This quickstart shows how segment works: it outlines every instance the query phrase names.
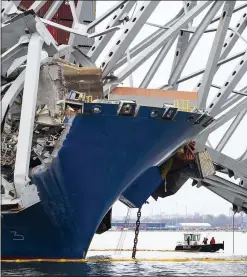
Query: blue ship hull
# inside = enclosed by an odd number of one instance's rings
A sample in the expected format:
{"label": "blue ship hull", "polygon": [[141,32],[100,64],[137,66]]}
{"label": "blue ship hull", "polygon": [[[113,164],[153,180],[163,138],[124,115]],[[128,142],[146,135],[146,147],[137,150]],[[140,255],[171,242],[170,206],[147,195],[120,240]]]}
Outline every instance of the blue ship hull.
{"label": "blue ship hull", "polygon": [[[87,103],[84,108],[84,113],[76,116],[71,125],[70,129],[55,158],[45,169],[39,168],[33,171],[31,175],[32,182],[37,185],[41,202],[16,214],[3,214],[2,219],[2,259],[25,258],[63,258],[70,259],[85,258],[92,239],[101,221],[117,199],[122,195],[135,207],[140,207],[160,184],[162,180],[158,167],[162,163],[179,149],[183,145],[199,133],[204,127],[191,121],[192,113],[178,112],[174,121],[159,117],[153,118],[149,117],[154,108],[141,106],[136,116],[122,116],[117,114],[118,105],[112,104],[101,104],[102,114],[93,114],[91,111],[94,103]],[[158,109],[162,115],[165,109]]]}

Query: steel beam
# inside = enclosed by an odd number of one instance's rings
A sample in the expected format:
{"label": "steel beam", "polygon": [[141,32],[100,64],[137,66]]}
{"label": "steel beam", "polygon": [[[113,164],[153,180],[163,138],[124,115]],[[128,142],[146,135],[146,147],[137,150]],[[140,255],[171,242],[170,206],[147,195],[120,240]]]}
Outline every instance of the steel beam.
{"label": "steel beam", "polygon": [[104,77],[110,73],[114,68],[115,65],[120,58],[125,52],[142,27],[144,23],[150,16],[159,3],[159,1],[143,1],[139,8],[134,15],[132,20],[125,25],[123,29],[119,39],[114,43],[114,45],[109,52],[103,61],[101,65],[102,71],[102,77]]}
{"label": "steel beam", "polygon": [[[200,75],[204,73],[205,71],[205,69],[206,68],[198,70],[198,71],[186,76],[182,77],[178,80],[177,79],[176,84],[178,84],[184,82]],[[243,55],[247,52],[246,51],[242,51],[229,57],[225,59],[218,62],[217,65],[218,67],[229,62],[234,60],[240,57],[245,56]],[[159,89],[163,89],[167,87],[169,85],[167,84],[164,85],[158,88]]]}
{"label": "steel beam", "polygon": [[[103,50],[109,42],[114,34],[114,31],[96,39],[94,43],[89,51],[87,55],[94,61],[96,61],[99,56],[102,52]],[[108,29],[116,26],[119,25],[120,21],[120,20],[124,20],[123,17],[124,15],[129,13],[129,12],[135,4],[135,1],[129,1],[123,4],[124,7],[120,6],[115,12],[112,16],[113,16],[111,20],[108,23],[106,27]]]}
{"label": "steel beam", "polygon": [[[218,85],[212,84],[210,86],[215,88],[220,89],[223,87]],[[241,94],[241,92],[236,90],[232,90],[232,93],[237,94]]]}
{"label": "steel beam", "polygon": [[34,121],[36,109],[36,102],[37,98],[39,77],[41,56],[42,46],[44,41],[41,38],[37,33],[33,33],[31,38],[28,49],[28,54],[25,79],[20,122],[18,139],[16,156],[14,176],[14,180],[17,196],[20,197],[22,193],[22,191],[29,182],[29,168],[31,148],[32,139],[33,133]]}
{"label": "steel beam", "polygon": [[[177,47],[176,45],[175,53],[172,66],[171,69],[170,78],[172,74],[178,63],[186,50],[188,46],[190,35],[190,33],[189,32],[185,32],[182,30],[181,30],[178,36]],[[198,1],[187,1],[183,1],[184,5],[184,10],[185,8],[186,13],[194,7],[196,6],[197,2]],[[192,21],[186,25],[185,24],[185,28],[191,28],[192,26],[193,21]],[[174,84],[173,87],[174,91],[178,89],[178,84]]]}
{"label": "steel beam", "polygon": [[112,7],[103,14],[97,18],[91,23],[87,26],[87,31],[89,31],[89,30],[94,28],[95,27],[109,16],[119,8],[126,2],[127,2],[126,0],[124,1],[119,1]]}
{"label": "steel beam", "polygon": [[238,114],[240,112],[247,109],[247,98],[245,99],[243,99],[243,101],[239,103],[228,111],[228,112],[223,115],[215,120],[211,125],[200,134],[198,135],[197,140],[201,142],[201,143],[205,143],[206,142],[209,135],[211,133],[223,125]]}
{"label": "steel beam", "polygon": [[[234,9],[233,13],[235,13],[247,7],[247,2],[245,2],[245,3],[240,5]],[[213,21],[212,19],[212,22],[209,24],[212,24],[220,20],[221,16],[216,17]]]}
{"label": "steel beam", "polygon": [[[220,48],[216,48],[218,50],[218,54],[220,50],[221,52],[219,60],[220,59],[221,60],[225,59],[232,49],[236,43],[239,38],[238,34],[236,33],[242,34],[246,26],[246,14],[247,10],[246,9],[243,15],[242,15],[240,20],[237,24],[235,30],[234,28],[234,32],[231,32],[225,42],[224,42],[222,50],[221,51],[221,46]],[[196,88],[195,89],[196,91],[201,90],[202,87],[203,89],[202,82],[202,78],[197,84]],[[207,94],[205,94],[203,98],[202,100],[201,98],[202,104],[202,108],[204,108],[205,110],[206,104],[206,98]],[[212,57],[208,59],[208,63],[214,63],[216,62],[214,57]],[[214,74],[218,71],[219,67],[215,67]],[[226,2],[226,6],[234,2],[229,1]],[[215,48],[215,44],[213,43],[212,47]],[[208,70],[209,74],[212,71]],[[229,27],[229,22],[225,22],[227,23]],[[223,15],[222,13],[221,18]],[[209,82],[207,83],[210,83],[210,79]]]}
{"label": "steel beam", "polygon": [[222,107],[222,106],[224,102],[228,97],[246,72],[247,70],[247,50],[245,54],[240,61],[231,74],[226,81],[223,88],[222,88],[214,98],[209,105],[207,109],[211,116],[215,116],[219,113],[219,108]]}
{"label": "steel beam", "polygon": [[12,14],[16,12],[17,11],[17,7],[21,1],[17,0],[13,1],[2,1],[1,9],[1,13],[3,16],[7,16]]}
{"label": "steel beam", "polygon": [[234,120],[231,124],[230,126],[220,141],[215,149],[217,151],[221,152],[224,148],[231,137],[243,119],[244,117],[247,113],[247,109],[245,110],[244,110],[237,115]]}
{"label": "steel beam", "polygon": [[[144,50],[146,49],[155,41],[162,35],[167,31],[165,30],[158,30],[156,31],[144,39],[130,50],[130,58],[132,59],[135,57]],[[175,24],[182,16],[183,16],[184,12],[182,8],[177,15],[171,20],[167,23],[166,24],[166,25],[171,26]],[[117,63],[114,67],[114,70],[117,70],[127,62],[127,56],[125,53],[122,58]]]}
{"label": "steel beam", "polygon": [[[78,25],[81,24],[86,28],[86,24],[84,22],[86,12],[89,8],[93,8],[93,2],[91,1],[79,1],[75,9],[74,1],[69,1],[71,9],[71,12],[73,9],[73,17],[77,18],[73,22],[72,28],[74,28],[82,25]],[[94,40],[86,37],[78,36],[72,33],[71,32],[69,39],[68,44],[72,46],[86,46],[90,47],[94,42]],[[70,54],[65,57],[65,60],[72,62],[75,62],[72,58],[71,54]],[[92,21],[96,18],[92,17],[91,18],[91,13],[88,14],[90,15],[86,17],[87,21]]]}
{"label": "steel beam", "polygon": [[242,156],[238,159],[241,161],[247,163],[247,146],[246,149]]}
{"label": "steel beam", "polygon": [[[73,19],[73,23],[79,23],[78,14],[77,16],[78,12],[78,8],[77,11],[75,5],[74,0],[70,1],[69,2],[69,3]],[[78,2],[77,8],[80,6],[78,5],[82,6],[83,1],[79,1],[81,2]]]}
{"label": "steel beam", "polygon": [[232,204],[234,204],[238,206],[239,208],[239,204],[240,205],[242,209],[242,207],[247,208],[247,203],[242,202],[241,204],[238,202],[240,202],[239,199],[236,194],[222,189],[218,187],[213,186],[207,183],[208,182],[203,182],[203,186],[205,187],[219,196]]}
{"label": "steel beam", "polygon": [[209,182],[214,186],[218,187],[218,186],[224,189],[226,189],[233,192],[234,194],[235,192],[237,193],[244,196],[246,201],[247,199],[247,189],[246,189],[241,186],[223,178],[219,176],[215,175],[205,178],[203,181],[206,179],[208,183]]}
{"label": "steel beam", "polygon": [[210,86],[212,82],[214,76],[217,71],[217,63],[220,58],[224,58],[225,57],[221,57],[221,50],[223,46],[225,37],[229,26],[233,10],[236,3],[236,1],[226,1],[224,6],[223,9],[222,14],[215,36],[208,59],[205,71],[199,87],[197,87],[198,95],[199,96],[198,103],[198,107],[202,109],[206,109],[206,103],[210,90]]}
{"label": "steel beam", "polygon": [[27,54],[27,48],[29,40],[29,39],[26,35],[25,37],[21,37],[18,43],[9,49],[1,55],[1,67],[2,65],[1,72],[1,76],[6,77],[7,77],[7,73],[10,67],[16,59],[21,57]]}
{"label": "steel beam", "polygon": [[[170,39],[180,32],[180,29],[184,26],[199,14],[202,13],[200,12],[212,3],[209,1],[202,1],[190,11],[183,17],[178,21],[167,31],[162,35],[154,42],[149,47],[149,48],[142,52],[142,54],[134,60],[132,61],[131,65],[126,67],[124,70],[119,73],[118,77],[118,81],[119,83],[126,79],[127,77],[141,65],[150,57],[164,45]],[[105,95],[109,93],[110,93],[109,89],[114,89],[117,85],[116,81],[115,83],[111,83],[107,84],[104,88],[104,91]]]}
{"label": "steel beam", "polygon": [[63,1],[53,1],[53,2],[50,7],[48,11],[46,13],[43,18],[47,20],[51,20],[56,13],[57,11],[63,3]]}
{"label": "steel beam", "polygon": [[180,58],[179,62],[173,71],[168,81],[168,88],[173,88],[177,81],[180,77],[183,70],[186,65],[188,60],[192,53],[195,47],[205,31],[209,24],[220,8],[224,2],[220,1],[215,1],[210,9],[202,20],[191,39],[190,40],[185,51],[184,52],[183,56]]}
{"label": "steel beam", "polygon": [[21,67],[26,60],[27,58],[26,54],[25,56],[20,57],[14,60],[14,61],[9,68],[7,72],[6,76],[8,79],[11,75],[12,74]]}
{"label": "steel beam", "polygon": [[222,107],[221,109],[220,107],[219,114],[223,112],[230,107],[236,103],[240,100],[243,100],[244,95],[243,97],[243,95],[239,95],[235,94],[233,95],[227,99]]}
{"label": "steel beam", "polygon": [[207,147],[207,150],[211,157],[214,163],[220,164],[222,166],[228,169],[230,169],[234,172],[235,176],[242,178],[247,179],[247,165],[240,161],[235,160],[232,158],[209,147]]}
{"label": "steel beam", "polygon": [[142,88],[147,88],[154,76],[164,59],[171,48],[176,38],[173,38],[165,44],[161,49],[151,66],[146,74],[143,79],[139,87]]}
{"label": "steel beam", "polygon": [[47,1],[45,0],[41,0],[43,1],[34,1],[34,3],[30,6],[28,10],[34,10],[35,13],[37,13],[40,9],[41,8],[45,5]]}
{"label": "steel beam", "polygon": [[3,120],[9,106],[11,106],[13,102],[16,98],[17,96],[23,88],[25,76],[25,70],[23,70],[19,76],[14,80],[12,84],[8,90],[5,94],[1,102],[1,122]]}

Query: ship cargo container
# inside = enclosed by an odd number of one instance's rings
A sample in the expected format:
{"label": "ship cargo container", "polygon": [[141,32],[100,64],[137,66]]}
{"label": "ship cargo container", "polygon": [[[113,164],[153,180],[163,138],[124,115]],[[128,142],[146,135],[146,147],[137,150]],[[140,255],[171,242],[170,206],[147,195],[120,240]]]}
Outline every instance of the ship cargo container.
{"label": "ship cargo container", "polygon": [[[57,12],[53,17],[54,18],[64,19],[67,20],[71,20],[73,19],[71,11],[69,4],[65,3],[65,0],[60,7]],[[55,0],[48,0],[40,9],[37,14],[42,17],[43,17],[50,7],[54,1]],[[21,6],[24,8],[29,9],[31,6],[35,1],[31,0],[22,0],[21,2]],[[77,4],[78,0],[75,0],[75,7]]]}
{"label": "ship cargo container", "polygon": [[[47,25],[47,28],[59,45],[60,44],[67,44],[69,39],[70,33],[63,30],[62,30],[50,25]],[[73,21],[69,20],[52,19],[52,21],[58,24],[68,27],[72,27]]]}
{"label": "ship cargo container", "polygon": [[[67,27],[72,27],[73,19],[71,11],[70,6],[64,2],[63,3],[58,10],[51,20],[57,23]],[[96,1],[93,1],[93,5],[90,0],[83,3],[83,7],[82,14],[83,20],[81,23],[86,25],[91,23],[94,19],[96,14]],[[52,26],[48,25],[46,26],[50,32],[58,43],[59,44],[67,44],[69,39],[69,33]],[[94,38],[89,38],[76,35],[75,38],[74,45],[78,45],[81,51],[86,54],[94,42]],[[48,0],[40,9],[37,13],[40,17],[43,17],[51,6],[54,0]],[[24,0],[20,2],[23,9],[29,9],[34,2],[33,0]],[[88,33],[92,33],[96,30],[93,28]],[[75,4],[76,6],[79,0],[75,0]]]}

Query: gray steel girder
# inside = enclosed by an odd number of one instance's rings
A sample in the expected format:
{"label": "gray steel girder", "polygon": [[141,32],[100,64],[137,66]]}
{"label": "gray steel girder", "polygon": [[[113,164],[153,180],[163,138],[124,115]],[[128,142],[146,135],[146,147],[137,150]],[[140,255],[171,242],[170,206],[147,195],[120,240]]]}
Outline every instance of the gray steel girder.
{"label": "gray steel girder", "polygon": [[243,56],[238,64],[232,72],[226,81],[225,80],[224,86],[217,94],[214,98],[209,105],[207,109],[211,116],[216,116],[219,112],[219,108],[222,107],[222,106],[238,83],[246,72],[247,72],[247,50],[244,56]]}
{"label": "gray steel girder", "polygon": [[234,120],[231,124],[230,126],[222,138],[219,142],[215,150],[221,152],[224,148],[231,137],[247,113],[247,109],[245,110],[244,110],[237,115]]}
{"label": "gray steel girder", "polygon": [[53,1],[53,2],[50,7],[46,13],[43,18],[47,20],[51,20],[58,10],[63,3],[63,1]]}
{"label": "gray steel girder", "polygon": [[24,56],[27,54],[28,42],[28,40],[23,43],[19,43],[11,48],[7,51],[1,56],[1,66],[2,64],[1,76],[5,78],[7,77],[7,73],[10,67],[16,59]]}
{"label": "gray steel girder", "polygon": [[200,12],[212,3],[208,1],[202,1],[197,5],[178,21],[168,30],[149,46],[149,48],[142,52],[138,57],[133,60],[132,61],[130,65],[128,66],[118,74],[118,78],[117,82],[110,83],[105,85],[104,90],[104,94],[106,95],[111,92],[110,91],[110,90],[115,88],[118,84],[124,80],[150,57],[157,51],[170,39],[179,33],[181,28],[184,26],[199,14],[202,13]]}
{"label": "gray steel girder", "polygon": [[[138,55],[140,53],[147,48],[162,35],[166,32],[168,28],[164,30],[162,29],[160,29],[156,31],[144,39],[130,50],[130,58],[132,59]],[[182,8],[177,15],[171,20],[167,23],[166,24],[166,25],[171,26],[175,24],[184,14],[184,12]],[[114,70],[116,70],[125,64],[126,64],[127,60],[127,56],[125,53],[122,58],[120,60],[114,67]]]}
{"label": "gray steel girder", "polygon": [[211,157],[214,163],[216,163],[224,167],[233,171],[236,177],[247,180],[247,165],[241,161],[236,160],[232,158],[209,147],[207,147],[207,150]]}
{"label": "gray steel girder", "polygon": [[101,65],[102,71],[103,71],[102,76],[104,77],[110,73],[113,70],[115,65],[120,58],[125,52],[142,27],[144,23],[150,16],[159,3],[159,1],[143,1],[141,7],[136,12],[131,21],[124,25],[124,27],[121,33],[119,38],[115,43],[113,47],[112,47],[103,61]]}
{"label": "gray steel girder", "polygon": [[[205,109],[206,107],[206,100],[208,93],[203,94],[202,87],[204,91],[209,92],[209,88],[208,87],[210,83],[213,79],[214,74],[218,71],[219,67],[218,68],[215,64],[217,63],[218,59],[222,60],[225,59],[232,49],[240,37],[235,33],[236,32],[240,34],[243,34],[242,33],[246,27],[246,18],[247,20],[246,14],[247,10],[246,9],[243,15],[242,15],[240,20],[237,24],[235,29],[233,30],[235,31],[230,33],[228,37],[225,41],[224,44],[222,42],[222,37],[225,36],[227,30],[226,29],[229,25],[230,19],[223,24],[222,25],[224,29],[225,26],[225,31],[223,28],[219,29],[221,39],[220,44],[221,42],[221,46],[218,46],[218,44],[216,48],[214,42],[212,46],[214,50],[214,51],[218,51],[217,56],[218,57],[209,57],[208,62],[209,63],[213,64],[214,70],[211,74],[211,70],[208,70],[209,79],[207,83],[207,90],[203,87],[202,80],[202,79],[198,82],[196,87],[195,90],[200,92],[199,93],[200,100],[202,106],[201,107]],[[230,5],[228,3],[233,3],[230,1],[228,1],[226,5]],[[219,57],[219,51],[221,51],[220,58]],[[231,10],[231,5],[229,7]],[[222,14],[221,18],[222,16],[223,18],[223,12]],[[223,48],[222,49],[222,44],[223,44]],[[223,34],[221,31],[223,30]],[[217,35],[216,33],[216,37],[217,39]]]}
{"label": "gray steel girder", "polygon": [[205,72],[204,73],[199,87],[197,87],[199,99],[198,100],[198,107],[204,109],[205,109],[206,105],[206,101],[208,97],[210,89],[210,86],[213,80],[214,75],[217,71],[217,63],[220,58],[222,59],[221,50],[223,46],[225,37],[229,26],[233,10],[236,3],[236,1],[226,1],[224,6],[223,8],[221,20],[219,22],[218,26],[208,59]]}
{"label": "gray steel girder", "polygon": [[[172,66],[170,76],[172,75],[173,71],[176,67],[187,48],[188,46],[189,41],[190,37],[190,33],[186,32],[182,32],[184,31],[182,29],[178,36],[178,39],[174,57]],[[197,1],[184,1],[185,4],[184,4],[186,11],[187,12],[193,8],[197,3]],[[173,89],[178,89],[178,84],[174,84],[176,85],[173,85]],[[186,26],[185,24],[185,28],[189,28],[189,25],[188,23]],[[192,27],[193,21],[193,19],[190,23],[191,25],[190,27]],[[185,6],[186,2],[188,2],[187,5],[186,4]]]}
{"label": "gray steel girder", "polygon": [[216,14],[223,3],[222,1],[215,1],[210,9],[200,23],[198,27],[193,35],[189,41],[188,45],[182,56],[179,61],[172,73],[168,81],[169,87],[173,87],[176,83],[177,81],[180,77],[183,70],[187,63],[187,62],[193,51],[198,42],[204,33],[204,32],[211,21]]}
{"label": "gray steel girder", "polygon": [[247,208],[247,203],[243,201],[243,200],[239,198],[237,194],[229,191],[227,191],[221,188],[213,186],[214,185],[208,184],[209,183],[203,181],[202,183],[204,187],[205,187],[219,196],[229,202],[236,205],[241,208],[243,208],[241,207]]}
{"label": "gray steel girder", "polygon": [[[99,56],[102,52],[105,47],[111,39],[114,34],[114,32],[112,32],[95,39],[95,43],[92,46],[88,53],[88,56],[94,61],[96,61]],[[106,28],[109,28],[114,27],[120,24],[120,18],[121,20],[124,14],[128,14],[129,12],[135,4],[135,1],[128,1],[122,5],[114,12],[113,17],[108,23]]]}
{"label": "gray steel girder", "polygon": [[40,70],[41,54],[42,46],[44,42],[38,33],[34,33],[31,38],[28,49],[28,53],[24,87],[21,114],[19,131],[17,147],[16,156],[14,176],[14,180],[17,196],[20,197],[22,189],[24,188],[29,181],[29,165],[30,161],[31,145],[33,133],[34,120],[35,114],[35,110],[38,90],[39,74]]}
{"label": "gray steel girder", "polygon": [[[200,75],[204,73],[206,68],[199,70],[198,71],[193,73],[186,76],[181,77],[180,79],[176,81],[176,84],[178,84],[186,81]],[[246,51],[242,51],[229,57],[224,59],[224,60],[219,61],[217,64],[218,67],[240,57],[244,56],[244,55]],[[161,89],[165,89],[168,85],[169,84],[165,84],[158,88]]]}

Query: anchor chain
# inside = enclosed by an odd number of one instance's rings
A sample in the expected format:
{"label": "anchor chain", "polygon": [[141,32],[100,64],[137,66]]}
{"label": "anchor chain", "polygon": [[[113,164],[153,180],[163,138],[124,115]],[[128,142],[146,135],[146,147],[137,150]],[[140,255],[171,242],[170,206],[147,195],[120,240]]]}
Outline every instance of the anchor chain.
{"label": "anchor chain", "polygon": [[140,224],[141,213],[141,209],[140,207],[137,213],[137,219],[136,224],[135,235],[133,249],[132,254],[132,258],[135,259],[136,252],[137,248],[136,249],[138,241],[139,230]]}

